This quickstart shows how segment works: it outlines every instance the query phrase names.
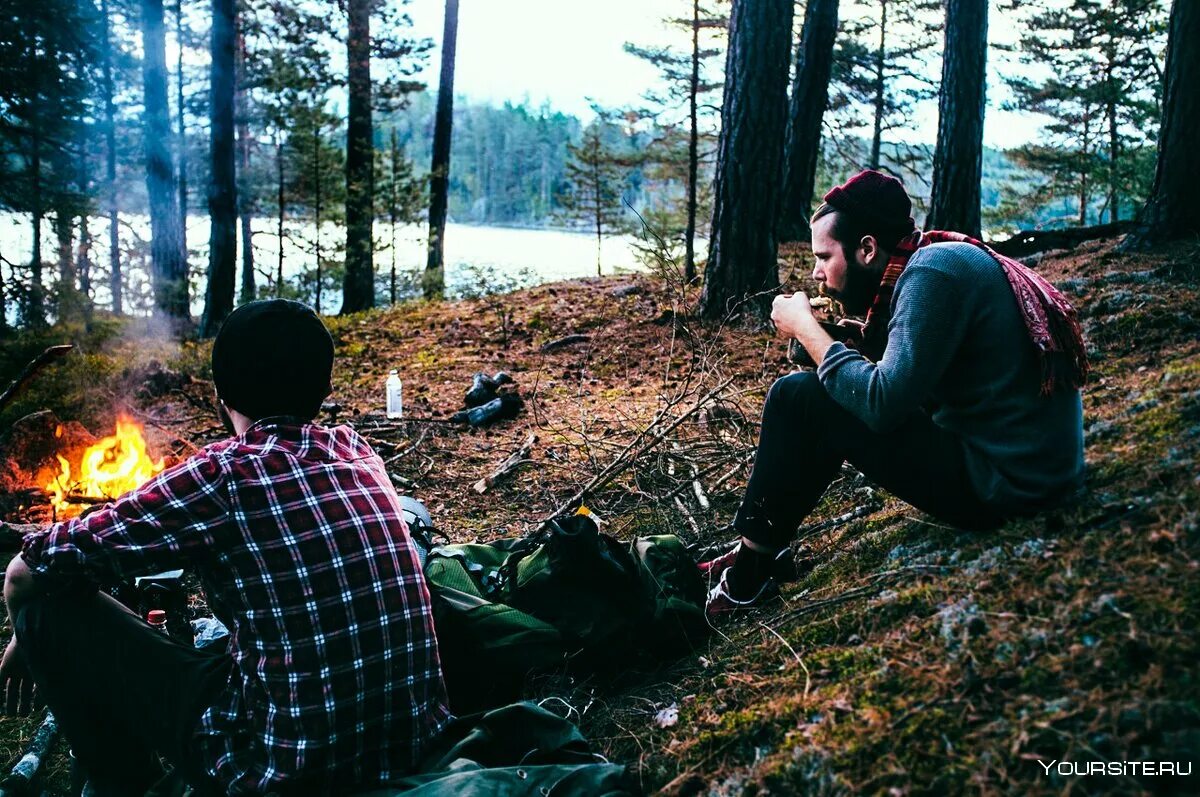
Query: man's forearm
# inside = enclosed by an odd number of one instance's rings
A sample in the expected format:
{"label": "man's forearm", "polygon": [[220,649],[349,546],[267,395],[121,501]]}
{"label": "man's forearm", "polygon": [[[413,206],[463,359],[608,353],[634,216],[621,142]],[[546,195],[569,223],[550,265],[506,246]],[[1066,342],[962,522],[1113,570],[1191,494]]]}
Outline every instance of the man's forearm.
{"label": "man's forearm", "polygon": [[6,606],[10,615],[13,616],[21,605],[33,597],[35,589],[34,576],[19,553],[11,561],[7,567],[3,592]]}

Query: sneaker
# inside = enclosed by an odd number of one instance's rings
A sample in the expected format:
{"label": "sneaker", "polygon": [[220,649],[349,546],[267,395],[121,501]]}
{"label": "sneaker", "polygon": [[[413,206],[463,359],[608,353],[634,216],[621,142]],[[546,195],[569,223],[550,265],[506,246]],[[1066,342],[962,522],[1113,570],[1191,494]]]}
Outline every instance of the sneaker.
{"label": "sneaker", "polygon": [[[739,542],[729,551],[713,559],[698,564],[698,568],[711,588],[735,562],[741,543]],[[785,583],[796,580],[798,574],[793,553],[791,547],[785,547],[777,555],[772,568],[772,579],[779,583]]]}
{"label": "sneaker", "polygon": [[730,568],[726,567],[721,573],[718,583],[709,592],[706,600],[705,613],[710,623],[715,624],[731,616],[736,612],[748,610],[758,606],[778,594],[778,588],[773,578],[769,578],[754,596],[745,600],[740,600],[732,597],[727,586],[727,579]]}

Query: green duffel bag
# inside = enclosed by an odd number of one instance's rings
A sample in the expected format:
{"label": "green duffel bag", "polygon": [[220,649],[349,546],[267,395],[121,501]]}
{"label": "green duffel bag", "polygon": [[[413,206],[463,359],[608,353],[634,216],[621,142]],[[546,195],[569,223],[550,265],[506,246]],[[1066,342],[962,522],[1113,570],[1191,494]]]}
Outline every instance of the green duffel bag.
{"label": "green duffel bag", "polygon": [[689,649],[709,630],[703,614],[705,592],[700,574],[681,542],[673,534],[642,538],[626,544],[600,532],[594,520],[585,514],[551,520],[539,533],[519,540],[503,540],[483,545],[446,545],[430,549],[424,569],[431,593],[442,664],[452,705],[458,711],[479,709],[516,699],[527,674],[568,665],[593,671],[629,664],[630,657],[648,653],[658,656],[675,655]]}

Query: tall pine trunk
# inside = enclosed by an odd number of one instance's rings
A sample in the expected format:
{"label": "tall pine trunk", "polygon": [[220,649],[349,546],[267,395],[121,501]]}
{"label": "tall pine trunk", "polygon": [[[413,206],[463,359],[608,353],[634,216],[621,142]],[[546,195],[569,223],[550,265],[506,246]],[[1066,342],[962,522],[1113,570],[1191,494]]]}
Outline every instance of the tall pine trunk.
{"label": "tall pine trunk", "polygon": [[1200,126],[1200,49],[1195,45],[1200,39],[1200,4],[1192,0],[1173,0],[1169,26],[1167,60],[1164,77],[1163,112],[1154,185],[1149,199],[1139,214],[1134,231],[1123,241],[1121,248],[1126,251],[1140,251],[1168,241],[1200,236],[1200,148],[1195,145],[1193,137]]}
{"label": "tall pine trunk", "polygon": [[29,169],[31,185],[31,205],[32,249],[30,265],[30,287],[25,305],[24,324],[31,327],[42,327],[45,323],[45,312],[44,289],[42,282],[43,271],[41,231],[44,213],[42,193],[42,162],[41,141],[35,125],[31,143]]}
{"label": "tall pine trunk", "polygon": [[347,233],[342,315],[374,307],[373,226],[373,152],[370,59],[370,0],[348,0],[348,86],[349,90],[346,161],[346,199],[345,206]]}
{"label": "tall pine trunk", "polygon": [[286,205],[284,159],[282,131],[276,130],[274,139],[275,147],[277,186],[277,257],[275,287],[275,297],[281,297],[283,290],[285,251],[285,217]]}
{"label": "tall pine trunk", "polygon": [[946,0],[946,27],[941,88],[939,98],[939,121],[930,206],[925,228],[957,231],[978,238],[981,234],[981,188],[984,117],[985,113],[988,0]]}
{"label": "tall pine trunk", "polygon": [[188,289],[174,173],[168,145],[172,135],[169,122],[164,20],[162,0],[141,0],[143,49],[144,129],[147,185],[151,224],[151,270],[156,309],[172,318],[184,319],[188,318]]}
{"label": "tall pine trunk", "polygon": [[828,102],[828,88],[832,71],[834,47],[838,23],[838,0],[809,0],[797,55],[795,74],[790,104],[788,142],[785,154],[785,180],[779,230],[780,241],[806,241],[811,237],[808,223],[820,150],[823,115]]}
{"label": "tall pine trunk", "polygon": [[[81,124],[78,143],[80,155],[77,166],[76,179],[79,194],[82,200],[78,213],[79,233],[79,241],[76,256],[76,270],[79,282],[79,289],[85,301],[90,298],[92,290],[91,281],[91,260],[92,236],[89,223],[89,216],[91,211],[90,192],[90,176],[89,141],[91,130]],[[87,306],[90,313],[90,301]]]}
{"label": "tall pine trunk", "polygon": [[698,114],[700,83],[700,69],[701,55],[699,37],[701,25],[699,0],[693,0],[691,71],[690,75],[688,101],[689,108],[688,171],[687,196],[687,218],[685,234],[685,262],[684,275],[686,282],[690,283],[696,278],[695,249],[696,220],[698,209],[697,193],[698,189],[699,139]]}
{"label": "tall pine trunk", "polygon": [[237,192],[235,158],[235,121],[234,117],[236,22],[235,0],[212,0],[213,19],[211,35],[210,106],[210,175],[208,198],[210,219],[209,264],[205,308],[201,325],[201,335],[214,336],[234,306],[237,242]]}
{"label": "tall pine trunk", "polygon": [[240,13],[237,18],[234,109],[236,122],[238,161],[237,170],[240,176],[238,195],[238,207],[241,247],[241,268],[240,301],[244,303],[256,299],[256,293],[252,228],[253,204],[248,184],[250,160],[251,136],[249,125],[245,67],[247,54],[242,18]]}
{"label": "tall pine trunk", "polygon": [[869,168],[879,170],[881,163],[881,152],[886,93],[886,78],[885,69],[887,54],[886,46],[887,42],[888,7],[889,0],[880,0],[880,14],[879,39],[874,59],[875,71],[875,85],[873,132]]}
{"label": "tall pine trunk", "polygon": [[388,208],[389,212],[390,253],[391,260],[390,277],[390,304],[394,305],[397,300],[397,258],[396,227],[399,221],[398,194],[397,190],[399,147],[397,132],[393,123],[390,133],[389,163],[390,171]]}
{"label": "tall pine trunk", "polygon": [[779,287],[775,228],[779,213],[787,116],[787,95],[793,8],[791,0],[734,0],[731,12],[720,138],[717,159],[711,245],[700,309],[702,316],[716,320],[745,313],[766,321],[769,316],[772,294]]}
{"label": "tall pine trunk", "polygon": [[446,0],[444,28],[430,180],[429,234],[427,263],[423,283],[425,298],[432,299],[441,297],[445,288],[444,265],[444,238],[448,208],[448,184],[450,165],[452,135],[454,78],[459,7],[459,0]]}
{"label": "tall pine trunk", "polygon": [[176,135],[178,168],[177,183],[181,241],[185,260],[188,256],[187,241],[188,195],[188,167],[184,96],[185,82],[183,66],[183,0],[176,0],[176,33],[177,53],[176,76],[177,98],[177,131]]}
{"label": "tall pine trunk", "polygon": [[112,298],[112,312],[119,316],[123,311],[123,285],[119,246],[118,190],[116,180],[116,137],[112,46],[110,37],[108,0],[101,0],[101,14],[103,21],[102,62],[102,87],[104,98],[106,153],[106,167],[105,176],[107,207],[109,219],[109,285]]}
{"label": "tall pine trunk", "polygon": [[322,230],[322,187],[323,173],[321,159],[321,138],[320,127],[314,123],[313,134],[313,165],[315,248],[316,267],[315,280],[315,306],[317,313],[321,314],[323,271]]}

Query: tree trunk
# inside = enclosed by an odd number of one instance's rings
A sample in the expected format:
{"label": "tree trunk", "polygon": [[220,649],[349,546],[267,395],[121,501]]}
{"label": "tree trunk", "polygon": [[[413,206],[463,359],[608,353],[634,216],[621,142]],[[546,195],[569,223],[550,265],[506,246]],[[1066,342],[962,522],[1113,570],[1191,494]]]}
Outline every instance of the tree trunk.
{"label": "tree trunk", "polygon": [[167,70],[165,56],[165,36],[162,0],[141,0],[143,49],[144,129],[147,187],[149,199],[151,226],[151,270],[156,309],[172,318],[184,319],[188,318],[188,293],[186,263],[183,257],[183,241],[179,221],[174,171],[168,147],[171,133],[168,114]]}
{"label": "tree trunk", "polygon": [[256,299],[252,226],[253,204],[248,184],[250,160],[251,138],[249,126],[247,97],[245,87],[245,65],[247,54],[240,13],[237,18],[234,109],[236,121],[238,158],[237,171],[240,176],[238,195],[238,211],[240,227],[241,257],[240,301],[244,303]]}
{"label": "tree trunk", "polygon": [[103,22],[102,59],[102,88],[104,96],[106,152],[106,167],[105,176],[107,207],[109,219],[109,285],[112,298],[112,310],[115,315],[121,315],[123,311],[123,285],[119,247],[119,222],[116,174],[116,137],[113,68],[109,24],[109,0],[101,0],[101,14]]}
{"label": "tree trunk", "polygon": [[393,122],[390,135],[390,155],[389,162],[390,168],[389,199],[390,247],[391,262],[390,277],[390,304],[395,305],[397,298],[396,290],[397,286],[397,261],[396,228],[398,221],[398,198],[397,185],[398,171],[397,164],[399,152],[398,136]]}
{"label": "tree trunk", "polygon": [[695,252],[695,235],[696,231],[699,147],[698,111],[700,83],[700,68],[701,54],[699,40],[701,24],[699,0],[693,0],[692,37],[691,69],[688,100],[689,106],[688,176],[687,193],[687,220],[685,234],[685,259],[684,278],[689,285],[696,277]]}
{"label": "tree trunk", "polygon": [[427,263],[424,278],[424,294],[427,299],[440,298],[444,292],[444,238],[448,206],[448,182],[450,166],[453,117],[453,98],[459,4],[458,0],[446,0],[444,28],[430,182],[429,234]]}
{"label": "tree trunk", "polygon": [[213,18],[211,37],[210,108],[210,151],[211,159],[208,198],[210,220],[209,265],[205,307],[201,327],[201,335],[214,336],[233,308],[236,271],[237,233],[237,191],[235,157],[235,128],[234,105],[236,22],[235,0],[212,0]]}
{"label": "tree trunk", "polygon": [[765,321],[769,316],[772,293],[778,288],[776,225],[781,198],[782,166],[786,134],[788,75],[793,8],[791,0],[734,0],[731,12],[722,115],[722,127],[719,140],[711,244],[700,311],[704,317],[716,320],[743,313],[743,304],[750,314]]}
{"label": "tree trunk", "polygon": [[1109,223],[1119,222],[1119,174],[1120,144],[1116,105],[1116,99],[1111,95],[1114,90],[1111,61],[1108,70],[1106,91],[1109,95],[1106,107],[1109,137],[1109,167],[1108,172],[1109,188]]}
{"label": "tree trunk", "polygon": [[348,112],[346,166],[346,199],[345,206],[347,233],[342,315],[374,307],[373,227],[373,149],[370,62],[370,22],[371,0],[348,0]]}
{"label": "tree trunk", "polygon": [[41,154],[41,142],[36,129],[31,144],[30,164],[32,208],[31,216],[32,230],[32,249],[30,265],[30,288],[25,306],[24,325],[31,327],[42,327],[45,323],[44,289],[42,283],[42,250],[41,233],[44,211],[42,203]]}
{"label": "tree trunk", "polygon": [[176,0],[176,29],[177,57],[176,71],[177,85],[177,146],[178,176],[177,183],[181,241],[185,262],[188,255],[187,242],[188,196],[186,125],[185,120],[183,55],[184,48],[183,33],[183,0]]}
{"label": "tree trunk", "polygon": [[828,88],[832,70],[834,46],[838,23],[838,0],[809,0],[797,55],[795,74],[790,104],[788,142],[785,154],[785,181],[780,221],[780,241],[807,241],[810,237],[809,218],[820,149],[823,117],[828,101]]}
{"label": "tree trunk", "polygon": [[323,171],[321,167],[320,147],[321,143],[319,126],[314,125],[313,135],[314,151],[314,204],[315,230],[316,281],[315,290],[316,313],[321,314],[323,269],[322,234],[321,226],[322,222],[322,187]]}
{"label": "tree trunk", "polygon": [[73,291],[76,287],[76,275],[72,250],[73,240],[73,214],[60,205],[55,211],[53,227],[57,243],[57,253],[60,290],[65,291]]}
{"label": "tree trunk", "polygon": [[[85,126],[81,126],[78,144],[80,153],[77,168],[77,185],[81,199],[85,198],[78,214],[79,228],[79,242],[76,257],[76,270],[79,282],[79,289],[85,300],[90,298],[92,290],[91,281],[91,259],[92,237],[89,224],[90,202],[86,200],[90,195],[89,148],[88,144],[91,131]],[[90,313],[90,302],[88,308]]]}
{"label": "tree trunk", "polygon": [[981,188],[984,117],[985,113],[988,0],[946,0],[946,26],[941,89],[939,97],[939,127],[934,163],[930,209],[925,228],[957,231],[977,238],[981,237]]}
{"label": "tree trunk", "polygon": [[1192,0],[1174,0],[1170,16],[1167,61],[1164,77],[1163,112],[1154,185],[1149,199],[1139,215],[1135,229],[1121,244],[1123,251],[1144,250],[1161,243],[1200,235],[1200,152],[1192,137],[1200,126],[1200,48],[1194,45],[1200,40],[1200,5]]}
{"label": "tree trunk", "polygon": [[875,88],[873,133],[870,160],[868,165],[870,169],[878,170],[881,164],[881,153],[883,120],[885,108],[885,99],[886,79],[885,72],[886,56],[888,0],[880,0],[880,17],[879,40],[875,56]]}
{"label": "tree trunk", "polygon": [[285,221],[285,212],[286,208],[284,160],[282,131],[276,129],[275,136],[275,146],[277,181],[277,267],[275,283],[275,297],[281,297],[283,291],[284,269]]}

